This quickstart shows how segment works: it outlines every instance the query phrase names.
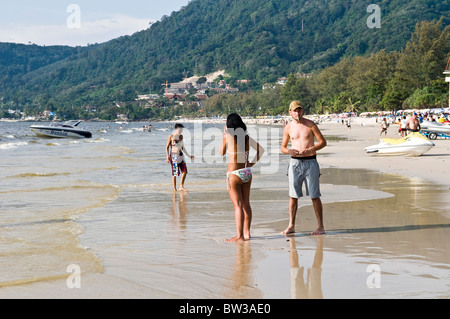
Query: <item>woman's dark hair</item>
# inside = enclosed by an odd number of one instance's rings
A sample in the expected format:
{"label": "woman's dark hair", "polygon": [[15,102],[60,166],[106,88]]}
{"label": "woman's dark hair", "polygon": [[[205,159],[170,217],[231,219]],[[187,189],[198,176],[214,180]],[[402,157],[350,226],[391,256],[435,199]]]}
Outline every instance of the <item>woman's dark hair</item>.
{"label": "woman's dark hair", "polygon": [[237,148],[246,150],[245,149],[247,148],[249,137],[247,133],[247,127],[240,116],[235,113],[233,113],[227,116],[227,124],[226,124],[228,131],[228,133],[232,136],[233,136]]}
{"label": "woman's dark hair", "polygon": [[176,125],[175,123],[175,129],[179,128],[183,128],[185,127],[181,124],[177,123]]}
{"label": "woman's dark hair", "polygon": [[236,113],[231,113],[233,114],[228,115],[226,125],[228,129],[234,129],[235,131],[240,128],[245,132],[247,131],[247,127],[240,116]]}

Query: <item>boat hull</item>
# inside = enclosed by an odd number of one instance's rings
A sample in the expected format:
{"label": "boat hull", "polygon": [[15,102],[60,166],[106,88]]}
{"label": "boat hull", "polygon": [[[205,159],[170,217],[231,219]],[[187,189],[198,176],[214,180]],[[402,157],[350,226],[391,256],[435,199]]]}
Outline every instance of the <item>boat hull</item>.
{"label": "boat hull", "polygon": [[90,138],[92,137],[92,133],[87,131],[82,130],[52,127],[31,126],[30,128],[36,135],[41,137],[56,138]]}

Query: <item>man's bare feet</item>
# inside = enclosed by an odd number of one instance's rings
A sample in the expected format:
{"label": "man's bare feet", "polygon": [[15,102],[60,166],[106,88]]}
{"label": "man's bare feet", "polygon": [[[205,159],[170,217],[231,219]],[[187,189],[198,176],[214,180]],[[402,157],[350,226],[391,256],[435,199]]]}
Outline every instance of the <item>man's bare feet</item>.
{"label": "man's bare feet", "polygon": [[245,241],[245,238],[237,236],[233,237],[225,240],[227,241],[225,242],[238,242]]}
{"label": "man's bare feet", "polygon": [[250,240],[251,239],[251,235],[249,234],[245,234],[244,237],[245,240]]}
{"label": "man's bare feet", "polygon": [[185,192],[189,192],[189,190],[183,187],[182,186],[180,190]]}
{"label": "man's bare feet", "polygon": [[287,235],[295,233],[295,228],[294,226],[291,226],[287,227],[285,231],[282,232],[282,235],[287,236]]}
{"label": "man's bare feet", "polygon": [[319,227],[316,231],[312,232],[311,235],[321,235],[325,234],[325,231],[323,227]]}

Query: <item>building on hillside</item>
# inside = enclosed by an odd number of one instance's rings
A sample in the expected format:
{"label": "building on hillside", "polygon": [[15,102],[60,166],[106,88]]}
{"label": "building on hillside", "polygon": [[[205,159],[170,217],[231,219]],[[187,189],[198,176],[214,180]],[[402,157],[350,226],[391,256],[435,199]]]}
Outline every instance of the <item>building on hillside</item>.
{"label": "building on hillside", "polygon": [[284,85],[286,84],[288,78],[286,77],[280,77],[282,78],[278,78],[277,84]]}
{"label": "building on hillside", "polygon": [[211,91],[215,93],[220,94],[226,93],[225,94],[239,93],[239,89],[237,88],[233,88],[229,85],[226,85],[225,88],[210,88],[210,92]]}
{"label": "building on hillside", "polygon": [[164,96],[170,100],[178,101],[179,100],[185,100],[186,98],[186,94],[167,93],[165,93]]}
{"label": "building on hillside", "polygon": [[181,82],[177,83],[171,83],[169,88],[168,88],[166,93],[178,94],[182,94],[191,89],[194,89],[194,87],[192,83],[188,82]]}
{"label": "building on hillside", "polygon": [[138,100],[155,100],[159,98],[160,96],[157,94],[146,94],[142,95],[138,95],[137,101]]}
{"label": "building on hillside", "polygon": [[[314,75],[311,73],[296,73],[295,76],[295,78],[304,78],[309,79]],[[281,85],[285,85],[287,82],[288,78],[286,77],[281,77],[280,79],[279,77],[277,83]]]}

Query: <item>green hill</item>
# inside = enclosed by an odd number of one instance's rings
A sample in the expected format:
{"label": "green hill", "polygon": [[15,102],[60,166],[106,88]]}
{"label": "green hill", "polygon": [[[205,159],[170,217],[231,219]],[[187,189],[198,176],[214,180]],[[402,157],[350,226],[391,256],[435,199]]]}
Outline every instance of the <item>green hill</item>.
{"label": "green hill", "polygon": [[368,28],[367,21],[371,13],[366,10],[373,1],[354,0],[194,0],[180,10],[155,23],[147,30],[101,44],[82,48],[58,47],[44,47],[7,44],[0,44],[0,97],[2,102],[19,108],[44,109],[70,109],[92,105],[99,106],[112,104],[117,101],[132,101],[139,93],[160,92],[165,81],[173,82],[182,79],[184,72],[203,75],[223,68],[236,79],[249,79],[253,89],[260,89],[261,85],[291,73],[316,71],[335,64],[344,57],[368,55],[381,51],[400,51],[410,39],[416,23],[420,21],[442,20],[443,26],[450,25],[450,2],[440,0],[386,0],[378,2],[381,12],[381,28]]}

